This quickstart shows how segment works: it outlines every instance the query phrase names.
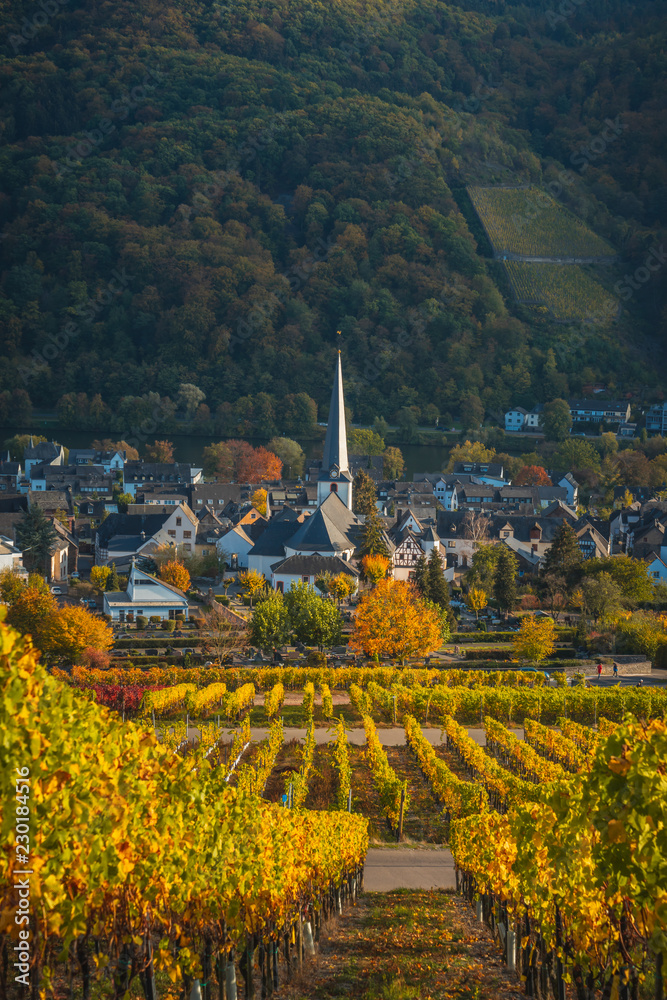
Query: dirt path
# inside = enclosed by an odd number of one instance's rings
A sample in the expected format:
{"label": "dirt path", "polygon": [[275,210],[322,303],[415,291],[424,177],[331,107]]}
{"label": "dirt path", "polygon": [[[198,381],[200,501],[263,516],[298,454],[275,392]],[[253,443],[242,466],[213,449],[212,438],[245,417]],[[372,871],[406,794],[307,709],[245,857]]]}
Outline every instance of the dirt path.
{"label": "dirt path", "polygon": [[280,987],[276,995],[281,1000],[328,1000],[342,997],[366,1000],[514,1000],[523,998],[518,979],[506,971],[498,948],[488,930],[474,921],[474,913],[461,898],[446,890],[400,890],[386,893],[366,893],[360,897],[357,905],[323,928],[317,957],[307,963],[299,979]]}

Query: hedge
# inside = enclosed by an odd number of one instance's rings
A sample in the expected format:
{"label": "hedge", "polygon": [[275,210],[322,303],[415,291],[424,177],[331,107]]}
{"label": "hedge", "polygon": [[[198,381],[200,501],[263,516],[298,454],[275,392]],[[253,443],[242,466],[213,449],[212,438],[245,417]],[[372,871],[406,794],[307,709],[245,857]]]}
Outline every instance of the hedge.
{"label": "hedge", "polygon": [[[508,661],[519,658],[513,649],[492,648],[485,650],[465,650],[464,653],[466,661],[474,661],[492,659],[496,659],[502,661]],[[568,660],[573,658],[573,649],[555,649],[547,658],[547,660]]]}
{"label": "hedge", "polygon": [[[505,642],[512,642],[516,639],[517,633],[504,631],[488,632],[476,631],[474,632],[456,632],[451,635],[448,644],[488,643]],[[560,627],[556,626],[555,633],[556,640],[560,642],[571,641],[575,638],[575,630],[569,627]]]}
{"label": "hedge", "polygon": [[[558,669],[558,670],[570,668],[583,669],[583,661],[575,659],[560,659],[556,662],[550,659],[539,663],[525,662],[521,662],[519,666],[535,669],[549,670]],[[475,669],[496,670],[507,669],[508,660],[498,659],[493,660],[475,660]]]}
{"label": "hedge", "polygon": [[174,638],[172,634],[166,634],[161,638],[147,638],[145,639],[137,638],[118,640],[115,644],[113,648],[117,650],[148,649],[162,648],[168,645],[174,648],[192,648],[200,646],[204,643],[203,639],[196,637],[188,638],[186,637]]}

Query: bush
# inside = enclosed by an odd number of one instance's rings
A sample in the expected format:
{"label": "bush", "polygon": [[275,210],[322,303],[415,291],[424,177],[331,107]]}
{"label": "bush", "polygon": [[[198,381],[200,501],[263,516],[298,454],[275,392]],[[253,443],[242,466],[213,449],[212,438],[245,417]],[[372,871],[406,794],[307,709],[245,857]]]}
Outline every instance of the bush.
{"label": "bush", "polygon": [[137,615],[136,621],[136,625],[137,629],[141,630],[145,630],[148,623],[148,621],[146,617],[142,615]]}
{"label": "bush", "polygon": [[[225,595],[215,595],[215,601],[225,606],[230,606],[230,598]],[[248,603],[249,605],[249,598]]]}
{"label": "bush", "polygon": [[167,619],[162,621],[161,628],[166,631],[170,633],[174,632],[176,627],[176,621],[172,619]]}
{"label": "bush", "polygon": [[158,615],[151,615],[149,619],[150,622],[154,624],[160,623],[162,620],[160,616]]}
{"label": "bush", "polygon": [[306,666],[309,668],[320,668],[324,669],[327,665],[326,656],[323,652],[312,650],[308,654],[306,660]]}

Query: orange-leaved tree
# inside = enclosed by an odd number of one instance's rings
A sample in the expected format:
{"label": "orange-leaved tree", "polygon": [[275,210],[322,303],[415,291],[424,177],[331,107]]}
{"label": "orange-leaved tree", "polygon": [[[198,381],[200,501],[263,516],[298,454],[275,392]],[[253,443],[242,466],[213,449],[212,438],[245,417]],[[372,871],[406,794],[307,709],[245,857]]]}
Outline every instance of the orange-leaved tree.
{"label": "orange-leaved tree", "polygon": [[23,635],[30,635],[35,646],[43,652],[47,652],[54,640],[55,624],[58,607],[56,600],[50,593],[46,594],[34,588],[27,587],[18,596],[7,612],[7,623],[15,628]]}
{"label": "orange-leaved tree", "polygon": [[144,451],[144,457],[146,461],[158,463],[172,463],[174,460],[174,448],[173,443],[167,440],[156,440],[151,444],[146,444]]}
{"label": "orange-leaved tree", "polygon": [[543,467],[535,465],[527,465],[520,469],[513,481],[513,485],[520,486],[552,486],[551,481],[546,471]]}
{"label": "orange-leaved tree", "polygon": [[190,574],[184,565],[174,560],[165,563],[159,570],[159,576],[161,580],[185,592],[190,588]]}
{"label": "orange-leaved tree", "polygon": [[354,577],[346,573],[341,572],[331,578],[328,582],[328,592],[339,602],[343,599],[353,594],[357,588],[357,582]]}
{"label": "orange-leaved tree", "polygon": [[389,559],[381,555],[365,555],[361,563],[364,577],[370,581],[375,586],[379,581],[385,577],[390,563]]}
{"label": "orange-leaved tree", "polygon": [[419,597],[413,585],[400,581],[384,579],[362,598],[355,619],[355,629],[349,644],[351,649],[374,659],[386,657],[404,662],[407,657],[427,655],[442,645],[442,638],[438,613]]}
{"label": "orange-leaved tree", "polygon": [[113,634],[111,629],[102,618],[77,605],[68,605],[59,609],[55,616],[54,629],[49,650],[50,654],[72,660],[79,658],[84,651],[92,649],[104,652],[113,646]]}

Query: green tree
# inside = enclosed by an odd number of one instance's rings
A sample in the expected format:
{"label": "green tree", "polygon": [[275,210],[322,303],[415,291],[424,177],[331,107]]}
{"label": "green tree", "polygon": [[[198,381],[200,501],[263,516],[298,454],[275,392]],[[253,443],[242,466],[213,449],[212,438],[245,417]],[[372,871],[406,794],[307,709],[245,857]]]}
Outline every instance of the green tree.
{"label": "green tree", "polygon": [[572,425],[572,420],[569,405],[565,400],[557,398],[546,404],[541,417],[541,424],[547,441],[563,441],[569,433]]}
{"label": "green tree", "polygon": [[582,469],[588,473],[600,471],[601,465],[599,451],[588,441],[571,437],[561,443],[553,456],[553,465],[558,472],[563,473]]}
{"label": "green tree", "polygon": [[375,485],[373,481],[364,469],[360,469],[354,478],[353,483],[353,513],[367,516],[372,510],[377,510],[376,505],[377,495]]}
{"label": "green tree", "polygon": [[621,589],[608,572],[602,572],[593,576],[583,578],[581,585],[585,610],[597,621],[602,618],[607,618],[619,610],[622,605],[622,596]]}
{"label": "green tree", "polygon": [[415,568],[415,573],[414,582],[419,594],[423,597],[428,597],[427,583],[428,573],[428,563],[425,554],[422,552],[417,561]]}
{"label": "green tree", "polygon": [[517,599],[517,585],[516,578],[518,570],[518,563],[516,557],[506,546],[501,545],[495,571],[493,593],[500,610],[506,614],[513,610]]}
{"label": "green tree", "polygon": [[44,436],[25,434],[16,435],[4,441],[3,446],[3,458],[7,457],[5,452],[9,451],[11,461],[23,462],[25,448],[29,446],[31,437],[34,445],[45,442],[47,440]]}
{"label": "green tree", "polygon": [[439,553],[435,547],[434,547],[429,555],[428,562],[426,585],[427,589],[426,597],[439,607],[444,609],[449,606],[449,587],[444,575],[442,560]]}
{"label": "green tree", "polygon": [[282,460],[284,474],[286,478],[295,478],[300,477],[303,473],[305,465],[305,455],[301,447],[298,442],[290,438],[284,437],[273,437],[269,442],[267,449]]}
{"label": "green tree", "polygon": [[493,460],[496,454],[495,449],[486,447],[481,441],[476,441],[472,442],[467,439],[464,444],[457,445],[451,450],[446,470],[449,472],[453,471],[455,464],[461,462],[489,462]]}
{"label": "green tree", "polygon": [[337,607],[333,602],[318,596],[305,581],[292,586],[285,595],[284,600],[288,612],[290,629],[294,639],[308,645],[315,645],[321,648],[340,644],[342,640],[342,632],[343,620]]}
{"label": "green tree", "polygon": [[383,474],[386,480],[399,480],[404,473],[405,467],[404,456],[399,448],[391,446],[386,449],[383,454]]}
{"label": "green tree", "polygon": [[385,441],[373,430],[361,428],[362,429],[351,429],[348,433],[348,447],[351,454],[362,455],[366,456],[368,460],[368,467],[370,467],[372,456],[381,455],[385,449]]}
{"label": "green tree", "polygon": [[38,568],[44,571],[45,576],[49,577],[49,569],[50,557],[55,545],[57,534],[52,522],[46,516],[40,507],[34,506],[23,514],[22,518],[16,526],[17,543],[24,554],[24,563],[29,567]]}
{"label": "green tree", "polygon": [[377,511],[374,507],[366,516],[364,524],[360,532],[359,547],[359,556],[362,557],[366,555],[382,555],[389,558],[389,552],[385,537],[385,533]]}
{"label": "green tree", "polygon": [[568,521],[564,520],[556,532],[551,545],[546,553],[544,561],[544,573],[554,576],[571,583],[583,561],[583,556],[575,533]]}
{"label": "green tree", "polygon": [[500,545],[481,545],[473,552],[472,565],[466,577],[466,582],[470,585],[478,586],[488,594],[493,592],[496,568],[501,549]]}
{"label": "green tree", "polygon": [[648,568],[646,563],[626,555],[620,555],[599,559],[587,560],[584,565],[587,578],[607,572],[620,589],[624,603],[631,606],[654,600],[654,584],[648,574]]}
{"label": "green tree", "polygon": [[191,383],[181,383],[178,394],[176,399],[178,407],[185,413],[187,419],[192,419],[198,407],[206,398],[205,393],[197,386]]}
{"label": "green tree", "polygon": [[466,430],[478,430],[483,422],[485,413],[484,406],[478,395],[474,393],[468,393],[464,398],[461,404],[460,410],[462,427]]}
{"label": "green tree", "polygon": [[249,640],[252,645],[266,650],[283,645],[289,640],[291,631],[288,610],[281,593],[276,591],[270,591],[257,605],[253,613],[250,627]]}
{"label": "green tree", "polygon": [[106,581],[105,590],[108,592],[118,592],[120,589],[120,579],[116,569],[115,561],[111,565],[111,571]]}

